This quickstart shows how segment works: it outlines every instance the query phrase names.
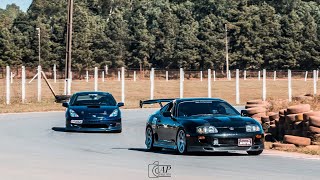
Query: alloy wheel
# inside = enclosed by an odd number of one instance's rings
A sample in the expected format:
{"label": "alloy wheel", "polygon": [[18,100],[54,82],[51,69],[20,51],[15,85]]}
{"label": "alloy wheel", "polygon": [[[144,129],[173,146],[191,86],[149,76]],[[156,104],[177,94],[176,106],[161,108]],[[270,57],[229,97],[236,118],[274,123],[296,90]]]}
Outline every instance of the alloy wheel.
{"label": "alloy wheel", "polygon": [[180,154],[184,154],[186,151],[186,135],[184,131],[183,130],[179,130],[177,137],[177,147],[178,151]]}

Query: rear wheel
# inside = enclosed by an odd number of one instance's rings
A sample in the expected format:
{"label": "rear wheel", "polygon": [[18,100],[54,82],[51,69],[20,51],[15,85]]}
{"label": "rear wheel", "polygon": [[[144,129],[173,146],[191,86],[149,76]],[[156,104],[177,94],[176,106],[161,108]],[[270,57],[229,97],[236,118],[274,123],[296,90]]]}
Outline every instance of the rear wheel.
{"label": "rear wheel", "polygon": [[162,149],[158,147],[154,147],[154,135],[151,127],[147,127],[146,132],[145,131],[146,138],[145,143],[148,151],[153,151],[160,150]]}
{"label": "rear wheel", "polygon": [[181,130],[178,131],[176,140],[177,146],[177,152],[180,154],[186,154],[187,152],[187,148],[186,135],[185,131],[181,129]]}
{"label": "rear wheel", "polygon": [[246,152],[250,155],[260,155],[263,151],[264,150],[260,150],[258,151],[248,151]]}

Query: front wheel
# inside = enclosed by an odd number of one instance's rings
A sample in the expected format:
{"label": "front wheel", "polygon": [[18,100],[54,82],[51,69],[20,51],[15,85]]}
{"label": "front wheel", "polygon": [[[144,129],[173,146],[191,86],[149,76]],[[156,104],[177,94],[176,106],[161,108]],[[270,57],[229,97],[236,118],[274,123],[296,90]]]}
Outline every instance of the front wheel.
{"label": "front wheel", "polygon": [[70,129],[71,127],[71,126],[70,122],[66,122],[66,129]]}
{"label": "front wheel", "polygon": [[180,129],[177,134],[176,142],[177,146],[177,152],[180,154],[186,154],[187,152],[187,147],[186,134],[184,130]]}
{"label": "front wheel", "polygon": [[246,152],[250,155],[260,155],[263,151],[264,150],[260,150],[258,151],[248,151]]}

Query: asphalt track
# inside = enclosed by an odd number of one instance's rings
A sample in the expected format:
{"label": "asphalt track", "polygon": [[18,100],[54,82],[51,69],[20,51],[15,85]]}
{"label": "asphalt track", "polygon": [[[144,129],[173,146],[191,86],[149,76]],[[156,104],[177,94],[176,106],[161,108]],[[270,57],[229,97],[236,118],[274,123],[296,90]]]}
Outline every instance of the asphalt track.
{"label": "asphalt track", "polygon": [[155,152],[146,152],[144,142],[144,132],[146,119],[154,109],[145,109],[141,110],[123,110],[123,130],[121,134],[73,133],[52,131],[51,127],[64,127],[64,112],[29,113],[15,114],[0,114],[0,180],[58,180],[72,179],[76,180],[101,179],[111,180],[122,179],[142,180],[148,178],[148,165],[158,161],[160,165],[172,165],[168,172],[171,177],[161,177],[160,179],[236,179],[288,179],[292,180],[301,179],[320,179],[320,157],[281,152],[269,150],[258,156],[249,156],[244,153],[223,153],[193,154],[184,156],[176,155],[173,151]]}

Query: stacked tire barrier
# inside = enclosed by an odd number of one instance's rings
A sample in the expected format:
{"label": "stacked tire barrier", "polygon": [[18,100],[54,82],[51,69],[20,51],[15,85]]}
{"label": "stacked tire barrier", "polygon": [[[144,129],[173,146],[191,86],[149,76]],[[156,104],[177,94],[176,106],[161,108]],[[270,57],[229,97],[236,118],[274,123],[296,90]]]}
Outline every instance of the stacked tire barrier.
{"label": "stacked tire barrier", "polygon": [[253,118],[259,122],[262,123],[262,117],[265,117],[266,115],[267,110],[269,107],[269,103],[265,101],[259,100],[250,100],[252,101],[248,101],[245,107],[247,112],[249,116]]}
{"label": "stacked tire barrier", "polygon": [[280,133],[279,126],[280,128],[279,119],[279,113],[272,112],[268,112],[267,115],[268,116],[262,117],[262,124],[264,131],[268,133],[273,135],[274,136],[279,136],[279,131]]}
{"label": "stacked tire barrier", "polygon": [[274,143],[272,146],[276,148],[290,148],[298,146],[303,146],[312,149],[320,149],[320,111],[312,111],[309,104],[302,104],[291,106],[286,109],[283,109],[278,112],[267,112],[269,105],[269,103],[260,100],[247,101],[246,108],[249,116],[255,119],[262,124],[262,126],[266,134],[266,141],[268,136],[271,136],[273,138],[268,138],[274,141],[281,141],[286,144],[278,143]]}
{"label": "stacked tire barrier", "polygon": [[[299,105],[291,106],[284,110],[284,118],[283,133],[284,135],[283,140],[286,141],[286,135],[290,135],[304,137],[307,137],[302,135],[306,135],[306,133],[304,129],[303,128],[303,124],[305,123],[301,123],[304,121],[303,114],[311,111],[310,105],[308,104],[301,104]],[[299,138],[297,138],[297,141],[302,140]],[[279,137],[279,139],[282,139],[282,137]]]}
{"label": "stacked tire barrier", "polygon": [[319,145],[320,147],[320,111],[318,111],[318,116],[310,116],[309,119],[309,124],[306,125],[308,125],[308,129],[309,131],[308,130],[309,136],[310,136],[312,140],[312,144],[315,145]]}

